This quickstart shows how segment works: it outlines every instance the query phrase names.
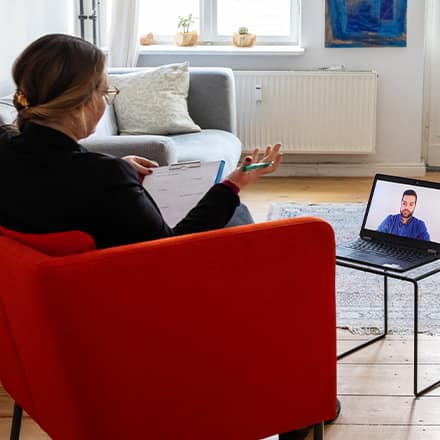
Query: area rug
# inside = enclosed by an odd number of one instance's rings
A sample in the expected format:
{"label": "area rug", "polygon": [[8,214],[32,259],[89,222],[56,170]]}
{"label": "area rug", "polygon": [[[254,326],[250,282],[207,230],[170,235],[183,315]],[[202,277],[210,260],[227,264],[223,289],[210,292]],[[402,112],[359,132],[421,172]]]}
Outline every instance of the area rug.
{"label": "area rug", "polygon": [[[348,328],[352,333],[361,334],[376,334],[381,332],[383,328],[383,278],[377,275],[364,273],[359,271],[341,267],[336,268],[337,312],[337,327]],[[355,238],[359,232],[366,204],[360,203],[303,204],[291,203],[273,203],[270,208],[267,220],[305,216],[316,216],[327,220],[333,227],[337,243]],[[412,284],[396,280],[389,280],[388,317],[389,332],[396,334],[413,334],[413,291]],[[440,335],[440,274],[419,282],[419,332],[431,335]],[[436,261],[431,267],[440,264]]]}

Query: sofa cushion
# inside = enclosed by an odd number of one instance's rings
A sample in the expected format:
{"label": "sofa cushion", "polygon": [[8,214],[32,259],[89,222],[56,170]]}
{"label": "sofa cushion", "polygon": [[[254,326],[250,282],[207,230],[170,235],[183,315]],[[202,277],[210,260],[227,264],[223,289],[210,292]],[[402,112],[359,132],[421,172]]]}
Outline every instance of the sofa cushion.
{"label": "sofa cushion", "polygon": [[241,142],[236,136],[229,132],[213,129],[206,129],[199,133],[175,135],[171,136],[177,156],[177,162],[194,160],[209,161],[224,160],[225,164],[223,176],[229,174],[235,167],[240,158],[241,152]]}
{"label": "sofa cushion", "polygon": [[119,75],[109,74],[109,83],[120,89],[120,93],[115,101],[114,105],[120,133],[125,134],[155,134],[160,135],[195,132],[200,131],[200,127],[194,123],[188,112],[187,100],[189,87],[189,72],[187,63],[165,65],[151,70]]}
{"label": "sofa cushion", "polygon": [[8,229],[4,226],[0,226],[0,234],[13,239],[47,255],[54,256],[63,256],[95,250],[96,246],[93,238],[85,232],[79,231],[71,231],[47,233],[43,234],[24,233]]}

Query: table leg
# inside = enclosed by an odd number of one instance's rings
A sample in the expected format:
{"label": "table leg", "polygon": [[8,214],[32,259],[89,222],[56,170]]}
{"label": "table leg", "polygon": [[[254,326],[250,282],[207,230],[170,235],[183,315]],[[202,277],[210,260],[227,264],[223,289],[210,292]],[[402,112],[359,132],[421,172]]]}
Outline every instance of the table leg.
{"label": "table leg", "polygon": [[418,388],[418,348],[419,344],[418,337],[419,332],[418,331],[418,296],[419,290],[417,281],[412,281],[414,288],[414,340],[413,347],[414,351],[413,360],[413,386],[414,396],[418,397],[432,390],[440,385],[440,380],[433,383],[424,388],[419,391]]}
{"label": "table leg", "polygon": [[384,274],[384,307],[383,311],[384,321],[384,331],[379,335],[342,353],[338,354],[337,357],[338,360],[343,358],[365,347],[374,343],[383,338],[387,335],[388,329],[388,277]]}

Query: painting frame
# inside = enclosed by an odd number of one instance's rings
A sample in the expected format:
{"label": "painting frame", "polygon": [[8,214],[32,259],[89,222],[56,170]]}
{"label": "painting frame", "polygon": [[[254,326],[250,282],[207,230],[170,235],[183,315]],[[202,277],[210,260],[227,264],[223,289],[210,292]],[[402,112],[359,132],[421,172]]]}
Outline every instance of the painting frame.
{"label": "painting frame", "polygon": [[349,47],[353,48],[372,47],[407,47],[407,0],[325,0],[325,48],[338,48]]}

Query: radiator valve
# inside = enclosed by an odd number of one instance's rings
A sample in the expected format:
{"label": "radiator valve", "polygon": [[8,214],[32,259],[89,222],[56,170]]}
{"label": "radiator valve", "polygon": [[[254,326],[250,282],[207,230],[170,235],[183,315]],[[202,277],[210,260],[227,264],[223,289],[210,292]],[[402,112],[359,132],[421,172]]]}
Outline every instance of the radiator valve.
{"label": "radiator valve", "polygon": [[257,84],[255,87],[255,98],[257,103],[260,102],[262,102],[262,88],[261,84]]}

